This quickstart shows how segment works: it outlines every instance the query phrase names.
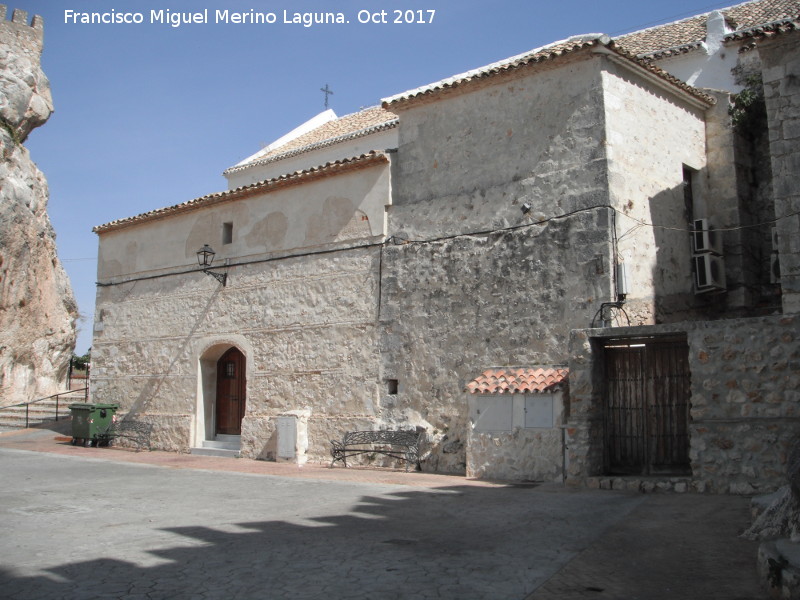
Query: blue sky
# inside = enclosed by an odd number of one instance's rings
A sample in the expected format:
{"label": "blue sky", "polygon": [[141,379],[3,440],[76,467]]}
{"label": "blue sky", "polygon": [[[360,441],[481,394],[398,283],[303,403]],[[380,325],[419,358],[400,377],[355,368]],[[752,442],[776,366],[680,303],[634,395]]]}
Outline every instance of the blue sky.
{"label": "blue sky", "polygon": [[[706,0],[643,1],[639,0],[491,0],[367,0],[269,1],[183,0],[102,1],[6,0],[9,6],[45,17],[44,69],[51,83],[56,111],[47,124],[32,133],[26,145],[50,184],[50,217],[56,231],[59,255],[68,273],[82,314],[77,352],[82,355],[90,346],[95,293],[97,240],[91,227],[225,189],[223,171],[324,109],[323,85],[335,91],[329,105],[341,116],[378,103],[381,99],[578,33],[601,32],[614,36],[737,3]],[[65,22],[65,11],[121,13],[143,13],[142,24],[82,24]],[[435,11],[432,22],[422,24],[358,23],[360,10],[379,15],[383,9],[391,22],[395,10]],[[210,23],[178,26],[150,22],[150,11],[194,12],[210,9]],[[310,26],[284,23],[284,14],[326,11],[342,12],[351,23]],[[214,23],[215,10],[275,13],[278,21],[271,25]]]}

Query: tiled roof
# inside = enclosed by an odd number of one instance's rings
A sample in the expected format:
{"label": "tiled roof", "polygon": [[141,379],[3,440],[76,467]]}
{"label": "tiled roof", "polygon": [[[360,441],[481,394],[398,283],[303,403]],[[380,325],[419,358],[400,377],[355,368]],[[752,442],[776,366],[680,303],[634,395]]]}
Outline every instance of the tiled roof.
{"label": "tiled roof", "polygon": [[395,107],[403,104],[435,97],[449,91],[479,83],[484,80],[542,62],[551,61],[582,50],[603,47],[610,53],[647,70],[651,76],[657,77],[708,105],[714,104],[714,99],[703,92],[682,82],[665,71],[638,58],[618,45],[605,34],[588,34],[581,36],[576,36],[473,70],[387,98],[382,101],[384,107]]}
{"label": "tiled roof", "polygon": [[561,389],[568,376],[568,368],[553,367],[555,368],[506,368],[490,369],[485,371],[466,386],[468,391],[474,394],[539,393],[551,392]]}
{"label": "tiled roof", "polygon": [[740,30],[732,33],[726,36],[726,40],[742,40],[765,37],[771,37],[777,34],[800,30],[800,18],[796,19],[786,19],[766,24],[759,25],[750,29]]}
{"label": "tiled roof", "polygon": [[[620,36],[614,39],[618,44],[630,52],[641,57],[660,58],[670,55],[689,51],[700,46],[706,35],[706,23],[710,12],[685,19]],[[733,31],[746,30],[757,26],[785,19],[796,19],[800,14],[800,0],[757,0],[718,10],[724,15],[728,26]]]}
{"label": "tiled roof", "polygon": [[243,164],[237,165],[226,170],[224,174],[234,173],[255,166],[269,163],[301,154],[306,152],[370,134],[397,126],[398,118],[396,114],[379,106],[374,106],[330,121],[262,155],[257,156],[253,161]]}
{"label": "tiled roof", "polygon": [[384,153],[376,152],[372,152],[360,156],[328,163],[324,165],[233,189],[200,197],[183,203],[151,211],[134,216],[113,221],[93,228],[93,233],[102,233],[187,212],[199,208],[270,192],[287,187],[311,181],[325,177],[337,175],[383,163],[388,163],[388,158]]}

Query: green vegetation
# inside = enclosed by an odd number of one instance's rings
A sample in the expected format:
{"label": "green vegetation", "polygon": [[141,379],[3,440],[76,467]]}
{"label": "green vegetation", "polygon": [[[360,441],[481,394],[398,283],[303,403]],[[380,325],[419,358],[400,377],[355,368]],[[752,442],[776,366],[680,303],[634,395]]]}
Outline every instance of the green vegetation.
{"label": "green vegetation", "polygon": [[91,348],[84,355],[80,356],[73,354],[72,360],[72,364],[74,369],[80,371],[85,371],[87,367],[91,361]]}
{"label": "green vegetation", "polygon": [[733,96],[729,112],[733,126],[738,132],[749,136],[753,136],[766,127],[766,108],[763,84],[759,73],[744,78],[744,90]]}

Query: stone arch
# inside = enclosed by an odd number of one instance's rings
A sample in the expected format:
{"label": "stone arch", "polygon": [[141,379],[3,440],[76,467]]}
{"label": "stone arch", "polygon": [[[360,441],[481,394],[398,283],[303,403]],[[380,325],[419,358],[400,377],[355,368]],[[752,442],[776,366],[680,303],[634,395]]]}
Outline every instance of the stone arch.
{"label": "stone arch", "polygon": [[191,435],[191,442],[193,447],[200,447],[204,441],[215,439],[215,415],[217,368],[217,363],[224,353],[233,348],[237,349],[245,356],[248,387],[252,379],[251,374],[253,367],[253,351],[251,346],[243,336],[234,335],[209,339],[204,339],[199,341],[195,355],[197,359],[197,389],[195,413]]}

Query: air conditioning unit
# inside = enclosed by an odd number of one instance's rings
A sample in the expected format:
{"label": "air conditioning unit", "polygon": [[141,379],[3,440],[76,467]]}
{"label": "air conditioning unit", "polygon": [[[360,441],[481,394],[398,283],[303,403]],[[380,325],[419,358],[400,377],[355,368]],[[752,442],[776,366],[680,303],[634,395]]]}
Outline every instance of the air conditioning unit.
{"label": "air conditioning unit", "polygon": [[720,256],[709,253],[694,256],[695,270],[695,292],[697,294],[715,291],[726,290],[726,285],[724,259]]}
{"label": "air conditioning unit", "polygon": [[693,240],[694,252],[698,254],[708,252],[719,255],[722,255],[722,237],[721,233],[715,230],[708,219],[703,218],[693,220]]}
{"label": "air conditioning unit", "polygon": [[770,283],[780,283],[781,281],[780,264],[779,255],[777,252],[773,252],[770,257]]}

